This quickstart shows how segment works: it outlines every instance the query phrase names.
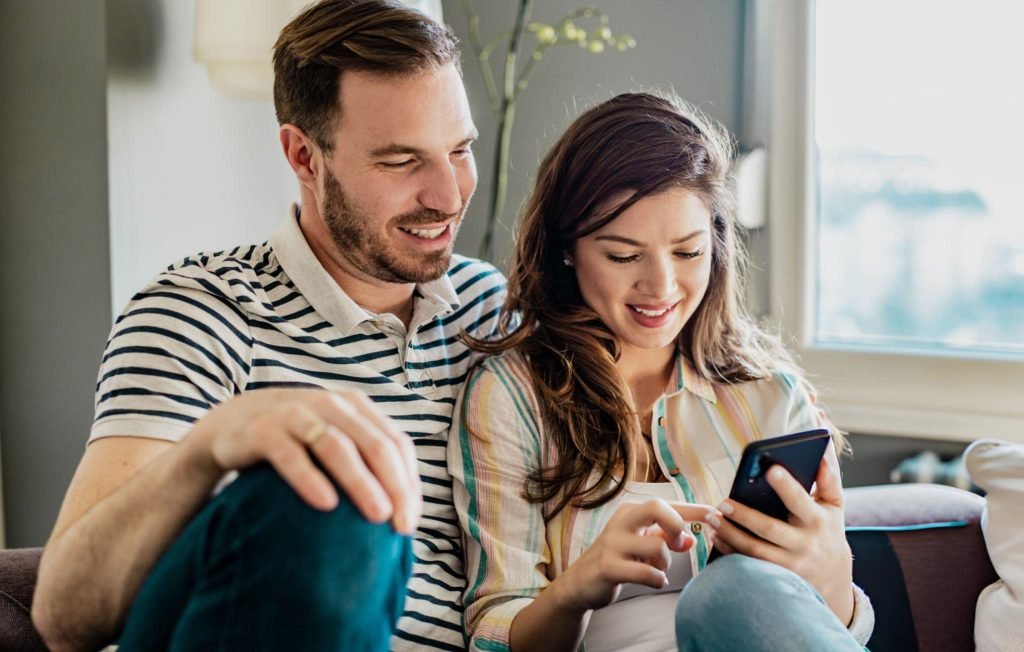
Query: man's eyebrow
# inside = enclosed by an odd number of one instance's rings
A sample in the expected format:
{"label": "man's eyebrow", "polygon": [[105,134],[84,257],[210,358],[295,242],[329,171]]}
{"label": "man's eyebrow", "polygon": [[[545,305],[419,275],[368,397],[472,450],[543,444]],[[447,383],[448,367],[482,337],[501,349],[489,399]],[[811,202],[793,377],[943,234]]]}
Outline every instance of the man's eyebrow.
{"label": "man's eyebrow", "polygon": [[[630,246],[641,247],[645,245],[645,243],[622,236],[614,235],[603,235],[595,238],[595,241],[610,241],[625,244]],[[670,244],[674,245],[684,243],[702,234],[708,233],[703,228],[683,237],[673,240]]]}
{"label": "man's eyebrow", "polygon": [[[374,158],[401,155],[406,155],[421,156],[427,153],[423,149],[398,143],[392,143],[375,149],[370,152],[370,156]],[[455,145],[454,149],[460,149],[474,142],[478,137],[478,133],[475,129],[471,134]]]}

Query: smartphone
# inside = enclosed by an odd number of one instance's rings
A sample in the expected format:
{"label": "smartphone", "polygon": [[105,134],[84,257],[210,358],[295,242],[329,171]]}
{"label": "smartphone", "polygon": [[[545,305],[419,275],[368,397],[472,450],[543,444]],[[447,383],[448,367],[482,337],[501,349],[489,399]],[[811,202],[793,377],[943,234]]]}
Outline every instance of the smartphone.
{"label": "smartphone", "polygon": [[[729,496],[733,500],[773,517],[785,521],[788,517],[789,511],[767,481],[766,472],[776,464],[782,465],[809,493],[814,482],[819,467],[830,438],[830,432],[825,429],[815,429],[751,442],[744,448]],[[720,554],[717,549],[713,549],[708,561],[712,561]]]}

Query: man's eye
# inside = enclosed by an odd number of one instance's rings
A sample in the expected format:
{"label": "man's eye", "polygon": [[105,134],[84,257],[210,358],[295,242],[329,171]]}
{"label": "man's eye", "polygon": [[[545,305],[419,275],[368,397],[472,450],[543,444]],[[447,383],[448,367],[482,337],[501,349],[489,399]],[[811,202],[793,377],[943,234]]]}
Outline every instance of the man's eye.
{"label": "man's eye", "polygon": [[467,148],[459,149],[452,152],[453,156],[460,158],[464,158],[468,156],[472,155],[472,149],[468,147]]}
{"label": "man's eye", "polygon": [[381,166],[387,169],[392,169],[396,170],[405,168],[409,166],[413,163],[412,159],[398,162],[379,162]]}

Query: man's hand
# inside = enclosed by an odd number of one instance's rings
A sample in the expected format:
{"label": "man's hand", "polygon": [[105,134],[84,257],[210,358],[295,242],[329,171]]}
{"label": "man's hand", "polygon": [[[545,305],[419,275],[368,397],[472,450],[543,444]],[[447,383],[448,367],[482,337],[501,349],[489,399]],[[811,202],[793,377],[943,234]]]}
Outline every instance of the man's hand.
{"label": "man's hand", "polygon": [[337,506],[338,497],[325,472],[335,480],[365,518],[373,522],[392,521],[396,530],[404,535],[414,533],[422,508],[422,501],[417,458],[412,441],[363,394],[355,391],[333,392],[319,390],[267,389],[243,393],[217,406],[198,422],[182,443],[221,472],[242,469],[264,460],[268,461],[288,484],[311,506],[326,511]]}

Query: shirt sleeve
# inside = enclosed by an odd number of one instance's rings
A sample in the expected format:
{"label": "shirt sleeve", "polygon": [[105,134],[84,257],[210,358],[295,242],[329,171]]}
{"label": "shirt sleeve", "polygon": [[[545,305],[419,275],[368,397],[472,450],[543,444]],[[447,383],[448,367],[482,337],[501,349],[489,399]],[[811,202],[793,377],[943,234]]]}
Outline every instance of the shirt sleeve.
{"label": "shirt sleeve", "polygon": [[448,464],[453,480],[454,501],[464,534],[467,586],[464,596],[464,622],[471,650],[508,650],[511,625],[516,615],[551,583],[545,572],[551,560],[541,505],[525,500],[523,490],[527,478],[542,462],[538,410],[524,372],[493,358],[472,374],[456,407],[448,450]]}
{"label": "shirt sleeve", "polygon": [[173,272],[165,272],[134,297],[114,324],[101,361],[95,398],[96,412],[89,441],[108,436],[137,436],[176,441],[191,429],[193,423],[215,405],[242,391],[249,372],[252,346],[250,331],[245,315],[229,293],[219,291],[223,283],[213,275],[194,271],[192,277],[180,276]]}
{"label": "shirt sleeve", "polygon": [[786,373],[782,373],[779,378],[788,388],[788,411],[786,432],[792,433],[819,428],[825,428],[834,434],[839,432],[829,419],[825,410],[818,402],[817,393],[813,386],[802,377]]}

